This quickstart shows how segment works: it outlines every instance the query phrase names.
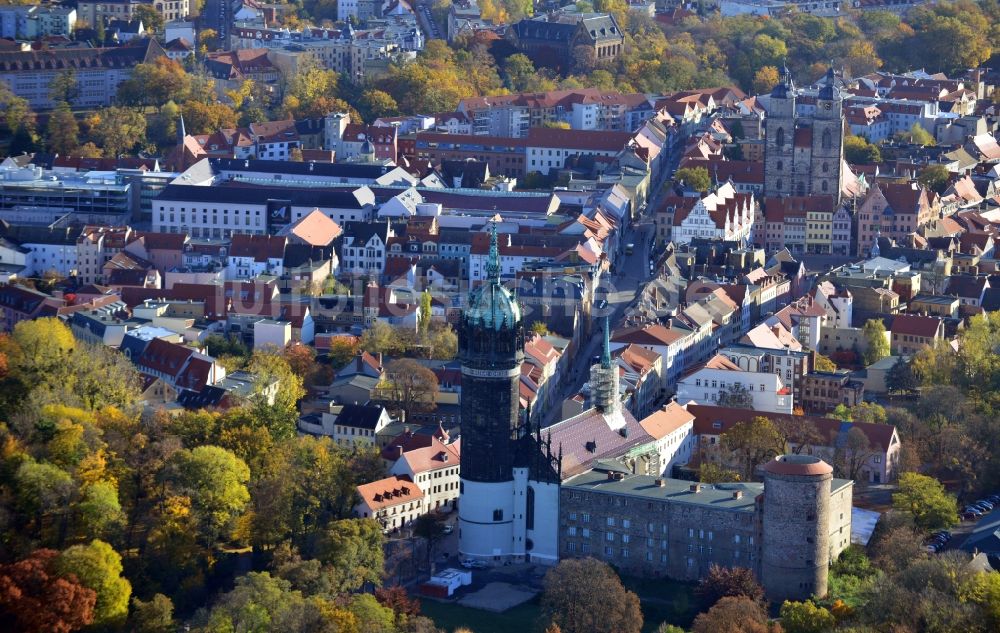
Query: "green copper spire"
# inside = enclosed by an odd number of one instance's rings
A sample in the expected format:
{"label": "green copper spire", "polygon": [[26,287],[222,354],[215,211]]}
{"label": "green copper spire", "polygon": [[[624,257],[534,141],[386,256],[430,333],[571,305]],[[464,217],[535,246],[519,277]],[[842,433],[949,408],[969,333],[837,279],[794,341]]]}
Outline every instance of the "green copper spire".
{"label": "green copper spire", "polygon": [[605,316],[604,322],[603,343],[603,349],[601,359],[601,367],[607,369],[611,368],[610,334],[609,321],[609,317]]}
{"label": "green copper spire", "polygon": [[499,283],[501,270],[500,260],[498,246],[498,242],[497,227],[495,222],[492,222],[490,232],[490,247],[488,261],[486,265],[486,271],[488,280]]}

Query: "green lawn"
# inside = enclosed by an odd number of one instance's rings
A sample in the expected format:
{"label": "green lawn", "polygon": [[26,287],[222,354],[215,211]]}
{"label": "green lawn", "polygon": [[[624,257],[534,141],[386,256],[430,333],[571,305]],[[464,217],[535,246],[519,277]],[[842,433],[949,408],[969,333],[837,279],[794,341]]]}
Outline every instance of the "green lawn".
{"label": "green lawn", "polygon": [[421,613],[433,620],[437,626],[451,633],[457,628],[465,627],[476,633],[531,633],[535,631],[540,610],[537,598],[512,608],[504,613],[495,613],[464,607],[454,603],[443,603],[431,600],[421,599]]}
{"label": "green lawn", "polygon": [[[537,598],[501,614],[465,607],[452,603],[443,603],[430,600],[421,600],[422,613],[433,620],[437,626],[450,633],[460,627],[465,627],[476,633],[536,633],[542,630],[538,622],[540,610],[539,599]],[[697,613],[693,594],[694,585],[667,580],[655,580],[626,577],[623,580],[627,588],[640,596],[644,620],[643,633],[650,633],[664,621],[687,628]]]}

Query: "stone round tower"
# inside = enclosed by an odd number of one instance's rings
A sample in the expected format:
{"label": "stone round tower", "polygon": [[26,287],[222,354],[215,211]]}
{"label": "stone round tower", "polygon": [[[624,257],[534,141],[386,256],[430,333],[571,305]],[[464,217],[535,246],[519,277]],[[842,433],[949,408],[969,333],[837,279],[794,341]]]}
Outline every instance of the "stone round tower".
{"label": "stone round tower", "polygon": [[769,600],[781,602],[786,599],[801,600],[813,595],[824,596],[827,592],[829,556],[830,504],[832,467],[817,457],[806,455],[782,455],[762,466],[764,477],[764,493],[762,513],[761,560],[761,580]]}

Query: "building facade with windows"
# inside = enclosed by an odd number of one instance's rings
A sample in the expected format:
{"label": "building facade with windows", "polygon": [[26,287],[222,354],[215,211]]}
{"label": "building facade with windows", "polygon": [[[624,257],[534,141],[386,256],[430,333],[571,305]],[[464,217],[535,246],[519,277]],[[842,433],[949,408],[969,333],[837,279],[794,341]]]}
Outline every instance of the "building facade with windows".
{"label": "building facade with windows", "polygon": [[820,459],[805,455],[786,455],[763,466],[764,482],[704,484],[596,468],[563,483],[559,503],[560,556],[567,557],[595,557],[633,575],[695,581],[706,575],[711,565],[753,569],[770,599],[802,599],[826,593],[828,563],[850,544],[851,510],[853,481],[832,478],[832,468]]}

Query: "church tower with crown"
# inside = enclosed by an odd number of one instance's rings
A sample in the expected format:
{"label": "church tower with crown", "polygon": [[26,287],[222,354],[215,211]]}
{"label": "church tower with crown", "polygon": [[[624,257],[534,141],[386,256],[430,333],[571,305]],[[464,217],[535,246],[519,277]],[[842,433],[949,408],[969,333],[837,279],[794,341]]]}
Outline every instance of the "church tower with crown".
{"label": "church tower with crown", "polygon": [[787,66],[779,72],[779,81],[767,98],[767,117],[765,121],[765,156],[764,195],[770,197],[805,196],[831,196],[836,206],[840,202],[843,185],[843,138],[846,125],[843,112],[843,98],[834,69],[830,68],[820,84],[815,97],[799,95]]}
{"label": "church tower with crown", "polygon": [[486,278],[483,284],[471,291],[458,327],[459,349],[462,377],[461,413],[462,419],[459,520],[460,551],[467,557],[487,559],[510,556],[514,548],[514,466],[517,454],[520,367],[523,361],[524,330],[521,312],[514,295],[501,284],[496,226],[492,225]]}

